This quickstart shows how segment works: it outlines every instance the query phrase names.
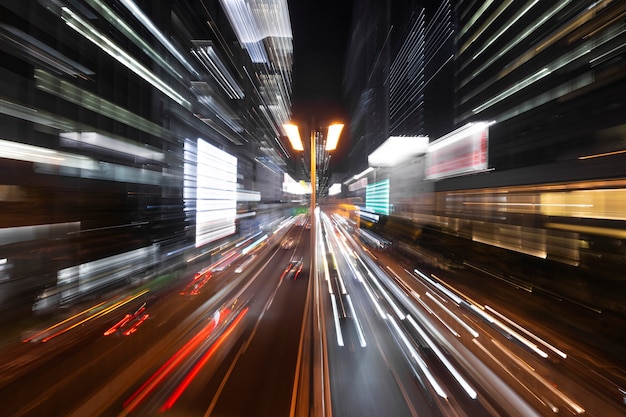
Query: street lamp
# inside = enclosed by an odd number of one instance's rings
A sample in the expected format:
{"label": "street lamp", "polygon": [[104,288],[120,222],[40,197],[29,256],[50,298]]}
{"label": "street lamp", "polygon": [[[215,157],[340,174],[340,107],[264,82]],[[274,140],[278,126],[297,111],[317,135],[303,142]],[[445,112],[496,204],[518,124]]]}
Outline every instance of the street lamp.
{"label": "street lamp", "polygon": [[[310,181],[311,183],[311,203],[310,207],[311,227],[311,276],[316,279],[317,270],[316,265],[316,221],[315,216],[317,187],[316,160],[316,150],[317,152],[316,141],[317,133],[315,129],[311,129],[310,139],[311,155]],[[326,137],[326,142],[325,151],[331,151],[336,149],[344,124],[333,124],[328,127],[328,133]],[[297,151],[304,151],[303,143],[300,137],[298,126],[294,124],[284,124],[283,126],[293,149]]]}

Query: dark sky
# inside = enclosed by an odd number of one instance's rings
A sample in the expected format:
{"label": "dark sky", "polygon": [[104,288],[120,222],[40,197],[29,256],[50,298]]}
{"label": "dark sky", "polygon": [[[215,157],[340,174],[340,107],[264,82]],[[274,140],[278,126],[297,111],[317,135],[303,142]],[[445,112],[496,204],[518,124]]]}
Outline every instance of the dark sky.
{"label": "dark sky", "polygon": [[303,107],[319,113],[319,118],[332,117],[335,107],[342,110],[343,104],[341,87],[345,62],[345,53],[351,26],[352,0],[318,0],[314,1],[300,0],[288,0],[293,34],[294,53],[293,80],[293,95],[292,100],[294,112],[299,112]]}
{"label": "dark sky", "polygon": [[[327,124],[339,119],[347,124],[347,110],[342,95],[342,84],[346,50],[351,28],[351,19],[353,0],[288,0],[288,4],[292,27],[294,51],[292,111],[294,120],[300,125],[314,120],[316,124]],[[347,139],[347,126],[340,140]],[[339,160],[343,156],[338,154]]]}

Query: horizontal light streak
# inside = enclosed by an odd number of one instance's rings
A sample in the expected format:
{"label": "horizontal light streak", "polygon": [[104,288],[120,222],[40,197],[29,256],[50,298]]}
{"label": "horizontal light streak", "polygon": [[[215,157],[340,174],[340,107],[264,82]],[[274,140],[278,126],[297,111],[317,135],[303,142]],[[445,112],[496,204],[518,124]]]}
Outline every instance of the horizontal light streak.
{"label": "horizontal light streak", "polygon": [[154,148],[129,141],[115,138],[96,132],[60,132],[59,137],[64,141],[71,146],[71,142],[75,142],[79,144],[91,146],[104,149],[118,153],[122,153],[133,157],[157,161],[162,161],[166,158],[163,153]]}
{"label": "horizontal light streak", "polygon": [[93,159],[80,155],[67,153],[46,148],[4,140],[0,140],[0,158],[4,158],[29,162],[83,169],[94,170],[98,169],[98,163]]}
{"label": "horizontal light streak", "polygon": [[611,156],[626,153],[626,150],[620,150],[616,151],[601,153],[583,156],[579,157],[578,159],[582,160],[595,158],[602,157]]}

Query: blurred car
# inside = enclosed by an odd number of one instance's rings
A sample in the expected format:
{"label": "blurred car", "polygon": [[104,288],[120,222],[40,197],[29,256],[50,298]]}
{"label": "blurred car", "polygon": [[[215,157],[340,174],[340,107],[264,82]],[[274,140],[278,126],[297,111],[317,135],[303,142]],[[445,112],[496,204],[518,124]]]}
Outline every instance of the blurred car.
{"label": "blurred car", "polygon": [[293,238],[289,238],[282,241],[281,246],[282,249],[290,249],[294,246],[295,242]]}
{"label": "blurred car", "polygon": [[303,258],[300,256],[294,256],[290,261],[288,265],[283,274],[287,279],[293,279],[293,280],[297,279],[303,267]]}
{"label": "blurred car", "polygon": [[151,316],[146,312],[146,307],[147,303],[145,302],[135,310],[127,314],[119,321],[103,333],[105,336],[114,335],[112,334],[120,333],[126,336],[128,336],[136,332],[138,327]]}

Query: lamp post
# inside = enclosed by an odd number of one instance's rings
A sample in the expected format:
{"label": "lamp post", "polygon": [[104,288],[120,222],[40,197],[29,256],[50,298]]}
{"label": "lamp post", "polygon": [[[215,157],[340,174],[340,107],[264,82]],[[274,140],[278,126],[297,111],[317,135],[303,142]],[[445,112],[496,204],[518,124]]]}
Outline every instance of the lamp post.
{"label": "lamp post", "polygon": [[[310,240],[311,244],[311,276],[315,279],[317,278],[316,249],[316,218],[315,214],[316,204],[317,182],[317,165],[316,160],[317,146],[316,142],[318,132],[312,128],[310,134],[310,147],[311,151],[310,162],[310,171],[311,193],[310,206],[311,236]],[[340,135],[344,125],[342,124],[333,124],[328,127],[328,133],[326,137],[326,142],[325,151],[331,151],[336,149]],[[285,124],[283,125],[293,149],[297,151],[304,151],[303,143],[299,134],[298,126],[294,124]]]}

